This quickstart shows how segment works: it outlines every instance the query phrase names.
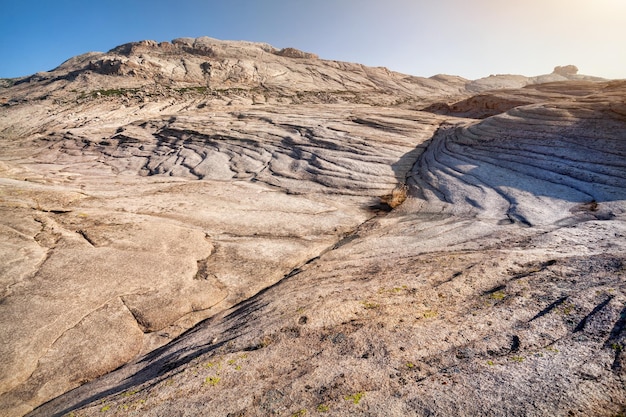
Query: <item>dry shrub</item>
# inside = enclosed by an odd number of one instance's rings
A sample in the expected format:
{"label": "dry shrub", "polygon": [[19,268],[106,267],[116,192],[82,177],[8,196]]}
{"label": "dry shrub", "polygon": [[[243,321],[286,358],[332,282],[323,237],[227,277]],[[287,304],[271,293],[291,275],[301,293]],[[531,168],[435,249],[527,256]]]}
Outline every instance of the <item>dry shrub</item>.
{"label": "dry shrub", "polygon": [[406,200],[408,192],[408,188],[406,184],[402,184],[393,189],[392,194],[388,194],[381,197],[381,204],[388,205],[392,210],[400,205]]}

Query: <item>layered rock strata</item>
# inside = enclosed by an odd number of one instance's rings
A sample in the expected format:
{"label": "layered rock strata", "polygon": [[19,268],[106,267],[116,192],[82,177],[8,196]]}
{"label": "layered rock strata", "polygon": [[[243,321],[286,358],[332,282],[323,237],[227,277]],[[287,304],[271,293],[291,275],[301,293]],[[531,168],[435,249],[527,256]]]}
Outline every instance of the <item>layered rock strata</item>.
{"label": "layered rock strata", "polygon": [[291,48],[199,38],[159,44],[148,40],[74,58],[54,70],[2,84],[0,117],[1,231],[0,406],[9,415],[21,416],[52,399],[29,415],[126,415],[296,415],[306,413],[393,415],[613,415],[623,411],[624,279],[626,172],[626,83],[587,80],[566,66],[554,75],[575,80],[473,94],[477,84],[455,77],[416,78],[377,68],[325,60]]}

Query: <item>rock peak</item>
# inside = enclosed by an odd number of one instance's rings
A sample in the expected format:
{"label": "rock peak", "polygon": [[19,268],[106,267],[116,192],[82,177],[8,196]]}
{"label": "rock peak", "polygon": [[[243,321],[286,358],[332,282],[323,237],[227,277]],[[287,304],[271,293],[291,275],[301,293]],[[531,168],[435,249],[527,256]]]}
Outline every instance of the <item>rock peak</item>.
{"label": "rock peak", "polygon": [[578,68],[574,65],[567,65],[563,66],[556,66],[553,71],[554,74],[556,74],[564,76],[576,75],[578,72]]}

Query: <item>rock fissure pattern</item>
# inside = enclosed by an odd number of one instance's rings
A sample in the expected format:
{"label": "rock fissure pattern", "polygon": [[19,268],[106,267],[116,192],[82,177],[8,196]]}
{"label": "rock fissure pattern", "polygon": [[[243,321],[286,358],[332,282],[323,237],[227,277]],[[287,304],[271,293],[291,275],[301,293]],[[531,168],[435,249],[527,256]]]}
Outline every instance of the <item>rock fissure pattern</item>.
{"label": "rock fissure pattern", "polygon": [[492,415],[496,416],[617,415],[624,412],[625,285],[624,280],[626,173],[626,83],[578,75],[574,66],[558,67],[552,74],[536,77],[500,75],[472,81],[453,76],[413,77],[378,68],[326,60],[292,48],[279,50],[265,44],[182,38],[165,44],[146,41],[72,58],[54,70],[0,84],[0,234],[0,289],[0,407],[9,416],[94,415],[315,415]]}

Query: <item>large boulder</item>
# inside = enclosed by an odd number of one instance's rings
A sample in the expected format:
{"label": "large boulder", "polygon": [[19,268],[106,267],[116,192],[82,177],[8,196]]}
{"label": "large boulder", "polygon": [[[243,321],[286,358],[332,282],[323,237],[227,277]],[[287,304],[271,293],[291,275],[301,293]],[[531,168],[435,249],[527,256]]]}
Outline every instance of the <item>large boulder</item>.
{"label": "large boulder", "polygon": [[578,73],[578,68],[574,65],[567,65],[563,66],[556,66],[553,71],[553,73],[564,76],[568,76],[575,75]]}

